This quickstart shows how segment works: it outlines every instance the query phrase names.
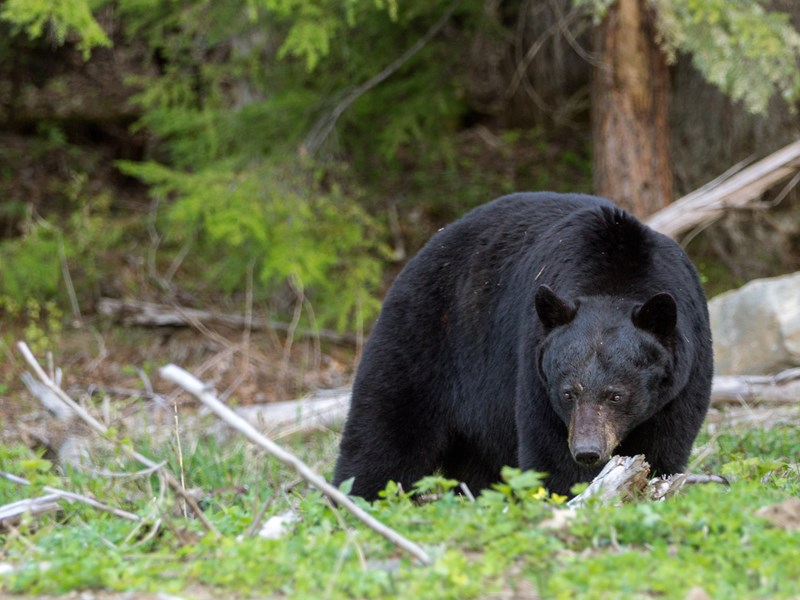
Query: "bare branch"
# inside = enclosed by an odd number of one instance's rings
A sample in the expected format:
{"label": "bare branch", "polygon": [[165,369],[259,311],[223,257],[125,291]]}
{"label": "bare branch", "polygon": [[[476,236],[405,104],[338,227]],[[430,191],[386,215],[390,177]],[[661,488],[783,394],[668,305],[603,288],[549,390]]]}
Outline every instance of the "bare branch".
{"label": "bare branch", "polygon": [[[155,468],[157,463],[110,436],[108,428],[97,420],[63,391],[43,370],[25,342],[20,342],[16,345],[26,361],[40,380],[68,406],[75,412],[77,416],[96,432],[110,441],[129,458],[138,462],[148,467]],[[162,469],[161,472],[170,487],[182,498],[187,502],[206,529],[216,535],[220,535],[212,523],[205,516],[194,498],[183,489],[179,481],[169,471]]]}
{"label": "bare branch", "polygon": [[659,502],[675,494],[687,484],[705,484],[710,483],[728,485],[727,479],[718,475],[711,475],[679,473],[664,477],[658,477],[648,480],[650,467],[643,454],[631,457],[621,456],[613,456],[602,470],[582,493],[576,496],[566,504],[573,509],[584,507],[590,500],[605,504],[614,501],[623,501],[639,496]]}
{"label": "bare branch", "polygon": [[0,506],[0,526],[6,527],[19,521],[20,517],[26,513],[36,516],[36,515],[59,511],[62,508],[58,502],[59,496],[55,493],[39,497],[20,500],[6,505]]}
{"label": "bare branch", "polygon": [[[251,315],[228,314],[189,308],[174,304],[170,305],[138,300],[121,300],[109,298],[101,298],[96,306],[99,313],[113,318],[127,325],[135,325],[151,327],[180,327],[195,326],[195,323],[212,323],[234,328],[257,330],[270,329],[287,333],[292,329],[290,324],[256,318]],[[356,337],[323,329],[316,331],[298,329],[296,333],[305,337],[315,337],[336,343],[356,344]]]}
{"label": "bare branch", "polygon": [[[139,516],[129,512],[100,502],[90,497],[45,485],[42,490],[58,497],[67,500],[80,502],[102,511],[110,513],[125,519],[137,522],[141,520]],[[23,478],[0,470],[0,476],[19,485],[29,486],[30,482]]]}
{"label": "bare branch", "polygon": [[258,445],[282,462],[292,468],[308,483],[318,489],[368,527],[399,547],[411,554],[423,564],[431,564],[431,557],[419,546],[377,520],[354,503],[350,498],[328,482],[297,457],[280,446],[259,432],[255,428],[216,398],[201,381],[178,366],[170,364],[160,369],[161,376],[183,388],[194,396],[226,423],[241,433],[252,442]]}

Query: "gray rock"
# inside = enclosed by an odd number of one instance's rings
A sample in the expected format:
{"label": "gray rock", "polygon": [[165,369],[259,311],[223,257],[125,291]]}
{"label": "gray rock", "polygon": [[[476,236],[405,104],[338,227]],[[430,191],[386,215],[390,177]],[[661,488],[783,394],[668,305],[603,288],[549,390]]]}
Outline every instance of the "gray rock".
{"label": "gray rock", "polygon": [[800,366],[800,272],[773,278],[751,281],[739,289],[730,291],[713,298],[709,303],[709,308],[715,360],[715,373],[721,375],[762,374],[776,373],[789,367]]}

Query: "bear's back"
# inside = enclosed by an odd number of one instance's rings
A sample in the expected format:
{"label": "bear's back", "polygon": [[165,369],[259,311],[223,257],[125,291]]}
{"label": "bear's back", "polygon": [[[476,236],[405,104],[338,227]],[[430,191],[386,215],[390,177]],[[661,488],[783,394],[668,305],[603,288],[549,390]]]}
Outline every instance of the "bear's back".
{"label": "bear's back", "polygon": [[423,292],[419,283],[426,282],[426,289],[437,297],[448,291],[461,296],[474,292],[472,288],[477,281],[481,287],[505,273],[506,269],[515,265],[520,254],[529,253],[536,244],[576,213],[590,209],[615,209],[615,205],[604,198],[579,194],[560,194],[549,192],[509,194],[474,209],[455,222],[440,229],[408,264],[398,277],[385,301],[391,303],[396,295],[409,293],[405,282],[414,287],[413,296]]}

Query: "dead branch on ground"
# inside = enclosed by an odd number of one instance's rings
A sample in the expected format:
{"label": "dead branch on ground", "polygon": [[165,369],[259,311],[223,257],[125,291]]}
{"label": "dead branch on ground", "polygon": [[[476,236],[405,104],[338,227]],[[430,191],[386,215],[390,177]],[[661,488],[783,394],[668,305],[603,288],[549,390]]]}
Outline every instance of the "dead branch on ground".
{"label": "dead branch on ground", "polygon": [[0,507],[0,529],[4,529],[10,526],[14,526],[19,522],[23,515],[28,514],[35,516],[61,510],[61,506],[58,501],[61,497],[57,494],[49,494],[39,497],[20,500]]}
{"label": "dead branch on ground", "polygon": [[638,455],[631,457],[613,456],[602,470],[582,493],[577,495],[568,502],[569,508],[580,508],[586,505],[590,499],[602,503],[607,503],[617,498],[625,499],[629,497],[642,494],[647,485],[650,466],[645,460],[643,455]]}
{"label": "dead branch on ground", "polygon": [[[728,209],[746,207],[752,204],[769,188],[798,174],[800,167],[800,141],[796,141],[782,148],[774,153],[728,177],[722,177],[679,199],[647,218],[647,224],[654,229],[673,238],[691,229],[705,226],[716,220]],[[792,182],[797,183],[796,177]]]}
{"label": "dead branch on ground", "polygon": [[[97,509],[131,521],[137,522],[142,519],[137,515],[121,509],[102,503],[94,499],[84,495],[48,486],[43,486],[42,490],[49,493],[49,497],[55,496],[57,499],[61,499],[83,503]],[[27,486],[31,485],[29,481],[21,477],[0,470],[0,476],[10,481],[19,485]],[[3,508],[0,508],[1,513]]]}
{"label": "dead branch on ground", "polygon": [[292,332],[296,335],[309,338],[317,338],[335,343],[353,345],[357,341],[355,336],[324,329],[318,331],[299,328],[295,329],[289,324],[260,318],[250,315],[230,314],[189,308],[177,305],[171,305],[139,300],[123,300],[108,298],[101,298],[97,305],[98,312],[128,326],[133,325],[147,327],[190,327],[195,322],[210,325],[220,325],[236,329],[271,330],[287,333]]}
{"label": "dead branch on ground", "polygon": [[707,416],[706,423],[712,427],[722,427],[728,430],[739,427],[769,429],[778,425],[795,424],[800,424],[800,402],[793,405],[781,406],[775,406],[768,408],[758,407],[754,408],[749,406],[742,407],[734,406],[720,410],[712,407]]}
{"label": "dead branch on ground", "polygon": [[732,376],[718,375],[714,377],[712,389],[712,405],[719,406],[730,404],[746,404],[759,403],[771,405],[800,404],[800,368],[792,368],[773,375],[746,375]]}
{"label": "dead branch on ground", "polygon": [[[148,467],[155,468],[158,463],[141,454],[126,444],[122,443],[110,434],[109,429],[90,414],[63,391],[44,371],[25,342],[20,342],[16,345],[28,364],[42,383],[51,391],[85,423],[93,430],[112,443],[124,454],[130,459]],[[219,532],[203,513],[194,497],[185,490],[174,475],[162,467],[160,471],[168,485],[190,506],[206,530],[218,536]]]}
{"label": "dead branch on ground", "polygon": [[217,399],[202,382],[176,365],[168,365],[160,369],[161,376],[188,391],[229,425],[237,430],[254,443],[258,445],[282,462],[292,468],[308,483],[321,491],[339,506],[344,508],[365,525],[378,533],[395,545],[414,556],[423,564],[431,564],[431,559],[421,547],[385,525],[367,513],[352,501],[349,497],[327,482],[323,477],[312,470],[300,459],[257,431],[254,427]]}

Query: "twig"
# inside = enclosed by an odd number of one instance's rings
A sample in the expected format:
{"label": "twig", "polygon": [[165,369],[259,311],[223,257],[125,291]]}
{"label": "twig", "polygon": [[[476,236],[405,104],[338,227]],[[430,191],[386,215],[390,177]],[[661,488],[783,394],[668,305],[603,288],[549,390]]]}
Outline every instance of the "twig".
{"label": "twig", "polygon": [[[28,364],[43,383],[52,391],[86,423],[96,432],[113,443],[129,458],[138,462],[148,467],[155,468],[157,463],[110,436],[108,428],[97,420],[63,391],[43,370],[25,342],[20,341],[17,346]],[[218,531],[202,512],[195,499],[183,489],[179,481],[168,471],[162,468],[161,473],[170,487],[182,498],[188,503],[204,527],[215,536],[219,535]]]}
{"label": "twig", "polygon": [[288,332],[284,343],[283,354],[278,376],[278,380],[282,385],[288,373],[291,359],[291,353],[293,345],[295,333],[300,321],[302,314],[304,294],[304,288],[298,276],[294,275],[288,279],[290,286],[296,297],[296,302]]}
{"label": "twig", "polygon": [[729,486],[730,482],[725,477],[714,474],[685,474],[684,485],[690,485],[707,484],[714,483]]}
{"label": "twig", "polygon": [[[140,517],[133,513],[107,505],[91,498],[83,495],[63,490],[49,486],[43,486],[43,491],[48,492],[62,498],[83,503],[98,509],[132,521],[141,521]],[[19,485],[30,486],[30,481],[10,473],[0,471],[0,476]]]}
{"label": "twig", "polygon": [[90,469],[82,466],[77,467],[82,471],[90,475],[112,479],[116,478],[121,479],[129,479],[151,475],[163,467],[167,461],[163,461],[153,466],[133,472],[115,472],[107,470]]}
{"label": "twig", "polygon": [[172,261],[163,278],[168,283],[171,285],[172,280],[185,259],[188,255],[194,242],[194,234],[192,233],[185,241]]}
{"label": "twig", "polygon": [[470,502],[475,502],[476,500],[473,494],[468,486],[465,482],[460,482],[459,487],[464,494]]}
{"label": "twig", "polygon": [[274,500],[276,495],[269,495],[262,503],[246,534],[247,537],[253,537],[257,535],[261,527],[266,512]]}
{"label": "twig", "polygon": [[246,276],[245,309],[242,336],[242,340],[239,346],[239,351],[241,355],[240,362],[240,369],[238,374],[234,380],[225,391],[220,394],[220,398],[224,403],[231,396],[240,385],[246,381],[249,375],[250,365],[251,338],[253,315],[253,279],[255,263],[255,259],[253,257],[248,263]]}
{"label": "twig", "polygon": [[349,497],[330,484],[321,476],[313,471],[301,460],[260,433],[255,428],[218,400],[206,387],[202,382],[178,366],[170,364],[160,369],[161,376],[189,392],[229,425],[237,430],[254,443],[262,447],[279,460],[294,469],[307,482],[321,491],[332,500],[346,509],[357,519],[392,543],[413,555],[423,564],[431,564],[431,557],[419,546],[377,520],[355,504]]}
{"label": "twig", "polygon": [[[527,70],[533,60],[549,38],[554,36],[559,32],[563,33],[567,30],[567,26],[582,16],[582,10],[579,8],[574,8],[566,15],[562,15],[558,16],[556,22],[546,29],[534,43],[530,45],[524,56],[518,58],[513,77],[505,93],[506,98],[510,98],[522,84],[529,92],[533,89],[526,77]],[[551,107],[539,106],[544,110],[550,111]],[[535,100],[540,97],[536,95],[531,97]]]}
{"label": "twig", "polygon": [[[177,401],[173,401],[173,407],[174,423],[177,455],[180,473],[180,482],[182,490],[186,490],[185,472],[182,447],[180,435],[180,427],[178,405]],[[181,506],[184,517],[188,516],[186,501],[184,499]]]}
{"label": "twig", "polygon": [[83,321],[77,297],[68,266],[66,253],[62,236],[59,234],[58,238],[59,242],[58,246],[59,260],[73,316],[74,321],[80,325]]}

